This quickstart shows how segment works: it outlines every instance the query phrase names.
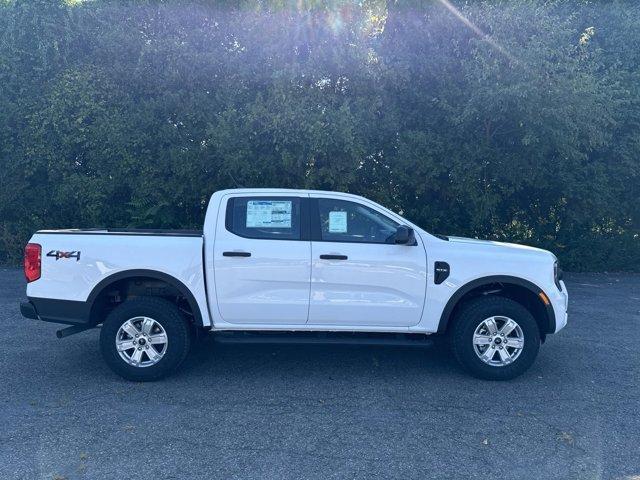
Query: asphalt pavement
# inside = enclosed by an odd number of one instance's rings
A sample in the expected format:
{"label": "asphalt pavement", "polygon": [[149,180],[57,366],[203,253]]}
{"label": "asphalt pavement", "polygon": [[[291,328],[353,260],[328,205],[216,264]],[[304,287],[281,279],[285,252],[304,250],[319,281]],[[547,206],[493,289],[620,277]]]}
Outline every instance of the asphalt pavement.
{"label": "asphalt pavement", "polygon": [[21,318],[18,303],[24,298],[25,284],[20,269],[0,269],[0,479],[105,479],[116,478],[163,479],[274,478],[291,479],[448,478],[613,479],[640,480],[640,275],[604,274],[567,274],[570,297],[569,324],[561,333],[549,337],[533,367],[523,377],[500,383],[477,380],[462,372],[443,346],[428,348],[302,345],[220,345],[208,339],[197,345],[177,374],[159,382],[143,384],[125,381],[111,372],[100,358],[97,329],[59,340],[54,335],[59,326]]}

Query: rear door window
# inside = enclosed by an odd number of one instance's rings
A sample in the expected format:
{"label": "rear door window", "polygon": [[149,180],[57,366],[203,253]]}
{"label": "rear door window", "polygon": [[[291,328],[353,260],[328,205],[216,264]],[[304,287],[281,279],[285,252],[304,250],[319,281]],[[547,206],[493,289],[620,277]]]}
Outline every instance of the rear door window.
{"label": "rear door window", "polygon": [[228,200],[226,216],[226,229],[240,237],[259,239],[286,240],[301,240],[300,198],[296,197],[234,197]]}

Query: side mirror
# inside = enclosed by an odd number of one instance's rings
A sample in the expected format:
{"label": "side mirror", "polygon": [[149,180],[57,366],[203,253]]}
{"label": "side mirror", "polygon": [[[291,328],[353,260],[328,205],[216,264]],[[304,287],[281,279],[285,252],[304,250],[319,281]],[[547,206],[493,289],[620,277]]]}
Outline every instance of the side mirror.
{"label": "side mirror", "polygon": [[395,243],[405,245],[413,245],[415,242],[415,235],[413,229],[404,225],[399,225],[397,229],[395,236]]}

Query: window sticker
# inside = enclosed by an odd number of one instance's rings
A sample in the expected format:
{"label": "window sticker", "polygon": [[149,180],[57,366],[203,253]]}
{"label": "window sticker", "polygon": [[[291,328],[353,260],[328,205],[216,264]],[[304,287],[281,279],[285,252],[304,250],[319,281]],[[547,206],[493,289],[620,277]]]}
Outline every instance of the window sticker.
{"label": "window sticker", "polygon": [[292,228],[292,201],[268,201],[264,200],[256,201],[252,200],[247,202],[246,227],[249,228]]}
{"label": "window sticker", "polygon": [[347,212],[343,211],[330,211],[329,214],[329,233],[347,233]]}

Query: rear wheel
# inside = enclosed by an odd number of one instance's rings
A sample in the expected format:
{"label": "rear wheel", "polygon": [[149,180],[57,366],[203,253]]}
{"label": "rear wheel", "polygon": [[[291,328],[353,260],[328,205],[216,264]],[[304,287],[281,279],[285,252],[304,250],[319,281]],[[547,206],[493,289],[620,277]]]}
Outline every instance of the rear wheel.
{"label": "rear wheel", "polygon": [[101,330],[100,339],[101,350],[104,360],[114,372],[129,380],[140,381],[156,380],[167,375],[177,368],[187,355],[191,342],[189,326],[177,307],[167,300],[153,297],[141,297],[126,301],[111,312],[106,319]]}
{"label": "rear wheel", "polygon": [[496,296],[484,296],[471,302],[461,309],[454,321],[451,334],[452,346],[455,355],[462,366],[474,376],[489,380],[506,380],[521,375],[532,365],[538,353],[540,342],[540,335],[537,323],[529,311],[522,305],[508,298]]}

